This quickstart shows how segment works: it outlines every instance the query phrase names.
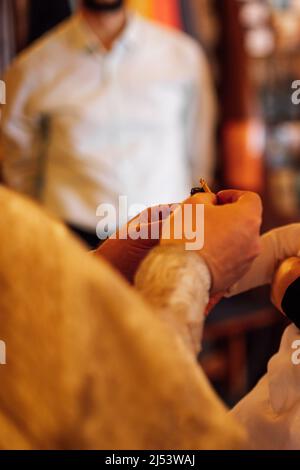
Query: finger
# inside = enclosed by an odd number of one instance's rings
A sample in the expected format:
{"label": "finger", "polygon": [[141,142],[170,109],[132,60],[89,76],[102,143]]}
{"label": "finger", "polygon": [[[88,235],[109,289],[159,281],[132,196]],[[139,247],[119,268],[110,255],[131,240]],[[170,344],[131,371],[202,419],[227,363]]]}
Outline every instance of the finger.
{"label": "finger", "polygon": [[133,233],[139,233],[142,240],[149,240],[149,244],[151,245],[152,241],[156,240],[159,241],[162,235],[163,220],[159,220],[159,221],[148,223],[144,223],[133,225],[135,226],[131,225],[128,227],[128,232],[129,236]]}
{"label": "finger", "polygon": [[161,221],[163,221],[169,217],[179,205],[179,203],[174,203],[170,204],[166,204],[155,206],[152,208],[151,215],[151,223],[155,223]]}
{"label": "finger", "polygon": [[256,194],[249,191],[243,190],[238,190],[230,189],[228,190],[224,190],[217,193],[218,202],[221,204],[228,204],[237,202],[238,200],[246,194]]}
{"label": "finger", "polygon": [[177,205],[176,204],[176,203],[172,204],[161,204],[156,206],[150,207],[146,209],[129,221],[128,224],[129,225],[136,223],[140,224],[141,223],[146,223],[150,224],[154,222],[165,220],[168,216],[169,217],[172,212],[172,208]]}
{"label": "finger", "polygon": [[217,197],[219,205],[220,204],[230,204],[236,202],[246,191],[237,190],[233,190],[229,189],[230,190],[224,190],[217,193]]}
{"label": "finger", "polygon": [[150,219],[151,211],[150,213],[151,209],[152,208],[148,208],[146,209],[128,221],[128,225],[130,225],[138,221],[142,218],[143,220],[146,219]]}
{"label": "finger", "polygon": [[217,197],[219,205],[238,203],[246,210],[247,206],[258,214],[262,214],[262,202],[260,196],[256,193],[248,191],[232,190],[226,190],[218,193]]}
{"label": "finger", "polygon": [[184,201],[184,204],[188,203],[191,204],[197,204],[212,205],[216,205],[217,203],[217,196],[213,193],[198,193],[193,196],[189,197],[188,199]]}
{"label": "finger", "polygon": [[133,234],[133,238],[134,236],[139,233],[142,239],[149,239],[158,240],[161,238],[162,228],[163,223],[166,219],[170,217],[173,212],[181,205],[177,204],[166,204],[164,205],[155,206],[144,211],[138,216],[127,224],[127,230],[128,234]]}

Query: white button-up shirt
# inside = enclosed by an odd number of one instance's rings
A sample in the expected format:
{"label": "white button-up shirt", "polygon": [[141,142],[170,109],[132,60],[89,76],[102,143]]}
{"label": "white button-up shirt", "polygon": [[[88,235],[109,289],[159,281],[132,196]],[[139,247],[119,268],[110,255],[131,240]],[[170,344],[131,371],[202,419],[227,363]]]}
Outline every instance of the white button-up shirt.
{"label": "white button-up shirt", "polygon": [[96,210],[99,204],[108,203],[118,206],[118,196],[128,196],[128,206],[134,204],[148,205],[178,201],[188,196],[192,184],[196,183],[200,176],[211,178],[214,161],[213,154],[215,110],[213,92],[206,59],[196,43],[184,34],[147,21],[136,15],[130,15],[126,29],[109,52],[104,50],[80,14],[72,17],[19,56],[6,74],[7,104],[4,109],[1,135],[4,179],[10,187],[39,198],[44,205],[62,219],[83,229],[94,230],[97,223]]}

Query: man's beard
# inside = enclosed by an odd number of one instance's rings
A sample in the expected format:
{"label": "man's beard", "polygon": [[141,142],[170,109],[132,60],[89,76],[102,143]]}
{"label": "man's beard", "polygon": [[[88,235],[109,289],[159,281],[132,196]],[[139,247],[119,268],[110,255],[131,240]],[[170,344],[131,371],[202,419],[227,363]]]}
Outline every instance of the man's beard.
{"label": "man's beard", "polygon": [[118,10],[124,6],[124,0],[115,0],[111,2],[105,3],[107,2],[100,2],[102,1],[97,2],[97,0],[83,0],[83,4],[87,9],[97,12],[95,11],[102,12],[112,12]]}

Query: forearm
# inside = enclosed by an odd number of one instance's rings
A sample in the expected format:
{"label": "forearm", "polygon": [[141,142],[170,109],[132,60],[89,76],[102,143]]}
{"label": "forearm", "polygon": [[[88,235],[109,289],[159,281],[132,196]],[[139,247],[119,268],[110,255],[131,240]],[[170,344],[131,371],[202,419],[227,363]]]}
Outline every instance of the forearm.
{"label": "forearm", "polygon": [[180,247],[156,247],[144,261],[137,273],[135,281],[136,287],[153,307],[163,320],[168,323],[191,351],[196,354],[200,351],[205,310],[209,300],[209,294],[211,279],[209,271],[204,261],[195,253],[186,251]]}

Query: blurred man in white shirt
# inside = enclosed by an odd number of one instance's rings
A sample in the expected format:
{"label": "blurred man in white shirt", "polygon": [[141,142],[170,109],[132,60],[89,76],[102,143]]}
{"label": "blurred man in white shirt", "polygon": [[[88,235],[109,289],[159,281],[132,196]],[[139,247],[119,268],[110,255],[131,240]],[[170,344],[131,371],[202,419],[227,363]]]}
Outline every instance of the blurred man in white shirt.
{"label": "blurred man in white shirt", "polygon": [[182,200],[186,197],[191,186],[202,176],[211,179],[214,165],[214,140],[215,106],[212,84],[206,59],[196,43],[184,34],[153,23],[127,11],[122,0],[83,0],[80,12],[40,40],[18,57],[6,74],[7,102],[4,112],[1,136],[4,181],[12,188],[36,198],[50,210],[68,224],[92,245],[96,245],[97,206],[103,202],[118,206],[119,195],[127,196],[129,204],[151,205]]}

